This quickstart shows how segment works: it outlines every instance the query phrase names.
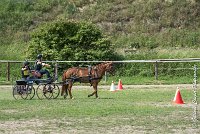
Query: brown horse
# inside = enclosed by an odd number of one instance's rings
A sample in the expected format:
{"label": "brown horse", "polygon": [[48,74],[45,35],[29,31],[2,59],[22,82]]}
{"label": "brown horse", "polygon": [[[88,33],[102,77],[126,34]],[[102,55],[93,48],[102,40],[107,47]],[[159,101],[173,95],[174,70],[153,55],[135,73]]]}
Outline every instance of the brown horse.
{"label": "brown horse", "polygon": [[[95,66],[87,67],[74,67],[70,68],[63,73],[62,80],[63,82],[61,96],[65,95],[64,96],[65,99],[68,94],[69,93],[71,99],[73,99],[72,93],[71,92],[72,86],[74,82],[89,83],[93,86],[94,91],[93,93],[88,95],[88,97],[93,96],[95,93],[95,97],[98,98],[97,88],[98,84],[102,78],[106,71],[110,73],[113,73],[113,66],[112,62],[104,62],[106,63],[102,63]],[[68,90],[68,93],[67,92]]]}

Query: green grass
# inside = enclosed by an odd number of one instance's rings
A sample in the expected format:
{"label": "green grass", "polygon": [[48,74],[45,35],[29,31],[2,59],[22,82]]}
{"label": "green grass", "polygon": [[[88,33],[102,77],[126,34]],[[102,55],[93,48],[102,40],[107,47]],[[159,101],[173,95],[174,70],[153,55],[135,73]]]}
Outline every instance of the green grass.
{"label": "green grass", "polygon": [[1,58],[0,59],[3,60],[23,60],[27,59],[25,57],[25,52],[27,49],[27,45],[23,43],[14,43],[10,45],[1,45],[0,47],[1,49],[0,54]]}
{"label": "green grass", "polygon": [[[124,77],[116,76],[108,76],[105,81],[105,77],[103,77],[103,78],[99,84],[100,85],[109,85],[113,82],[112,81],[116,84],[118,83],[119,79],[121,79],[123,84],[126,85],[152,85],[169,84],[192,84],[193,82],[193,76],[162,76],[158,76],[158,80],[155,80],[155,77],[148,77],[136,76],[128,77],[122,76]],[[11,77],[11,81],[7,81],[6,77],[4,77],[0,78],[0,85],[12,85],[15,81],[16,80],[20,79],[20,76],[14,77],[15,76]],[[86,84],[77,82],[75,85],[88,85],[90,84]],[[58,80],[59,81],[61,81],[61,75]],[[13,82],[12,80],[13,77]]]}
{"label": "green grass", "polygon": [[[17,132],[25,132],[28,130],[33,132],[46,133],[66,133],[64,132],[73,133],[100,133],[104,132],[107,133],[111,132],[118,133],[135,133],[139,132],[146,133],[150,131],[154,133],[170,133],[183,132],[194,131],[192,119],[191,120],[193,110],[192,105],[193,94],[192,90],[184,89],[181,90],[181,94],[186,104],[182,105],[173,104],[172,102],[176,89],[161,88],[135,89],[131,89],[115,92],[111,92],[108,90],[102,89],[98,91],[100,99],[88,98],[87,95],[92,92],[92,90],[82,89],[74,89],[73,92],[74,100],[67,99],[65,100],[61,97],[54,100],[38,100],[36,95],[33,100],[14,100],[11,93],[12,93],[11,88],[1,87],[0,92],[0,124],[4,125],[8,124],[4,127],[0,127],[0,132],[8,133]],[[11,122],[12,123],[24,124],[21,127],[16,125],[14,129],[10,129]]]}
{"label": "green grass", "polygon": [[123,84],[128,85],[152,85],[169,84],[192,84],[193,82],[193,76],[158,76],[158,80],[155,79],[155,77],[150,77],[136,76],[128,77],[122,76],[124,77],[116,76],[109,76],[108,75],[107,80],[105,83],[105,78],[102,79],[100,83],[100,84],[104,85],[107,84],[107,85],[111,83],[113,81],[114,81],[116,85],[117,84],[119,80],[120,79],[121,79]]}

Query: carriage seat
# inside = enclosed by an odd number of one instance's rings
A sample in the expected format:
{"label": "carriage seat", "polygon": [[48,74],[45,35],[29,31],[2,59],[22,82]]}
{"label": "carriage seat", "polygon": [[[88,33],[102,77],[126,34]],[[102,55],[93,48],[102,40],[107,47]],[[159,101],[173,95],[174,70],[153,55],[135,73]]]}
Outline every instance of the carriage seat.
{"label": "carriage seat", "polygon": [[37,78],[39,79],[43,77],[42,76],[41,73],[35,70],[31,70],[32,75]]}
{"label": "carriage seat", "polygon": [[16,83],[18,85],[26,85],[27,83],[27,81],[25,80],[17,80]]}

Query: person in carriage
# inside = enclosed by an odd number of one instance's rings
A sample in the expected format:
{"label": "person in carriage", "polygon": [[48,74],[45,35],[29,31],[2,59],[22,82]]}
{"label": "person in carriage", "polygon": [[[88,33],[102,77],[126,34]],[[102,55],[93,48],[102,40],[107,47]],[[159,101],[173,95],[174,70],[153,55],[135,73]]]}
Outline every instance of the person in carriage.
{"label": "person in carriage", "polygon": [[38,77],[40,77],[45,74],[46,74],[48,80],[51,80],[52,78],[48,70],[43,68],[44,67],[50,67],[50,65],[45,63],[43,63],[42,58],[42,54],[38,54],[37,57],[37,59],[35,63],[35,71],[39,73],[40,76]]}
{"label": "person in carriage", "polygon": [[26,80],[29,79],[31,70],[30,69],[28,60],[27,62],[26,60],[23,64],[22,68],[21,69],[22,80]]}

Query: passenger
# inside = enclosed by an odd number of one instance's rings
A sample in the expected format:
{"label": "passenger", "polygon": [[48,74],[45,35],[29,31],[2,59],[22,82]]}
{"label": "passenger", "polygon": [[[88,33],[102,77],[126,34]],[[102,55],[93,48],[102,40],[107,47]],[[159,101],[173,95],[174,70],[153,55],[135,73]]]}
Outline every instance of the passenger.
{"label": "passenger", "polygon": [[21,69],[22,78],[23,80],[27,80],[30,76],[30,71],[31,73],[30,69],[28,60],[27,62],[26,60],[23,64],[22,68]]}
{"label": "passenger", "polygon": [[45,69],[42,68],[45,67],[50,67],[50,65],[48,64],[43,63],[42,60],[42,54],[38,54],[40,55],[37,55],[37,59],[35,65],[36,63],[36,67],[35,70],[41,74],[41,75],[46,74],[48,79],[52,79],[51,78],[49,71]]}

